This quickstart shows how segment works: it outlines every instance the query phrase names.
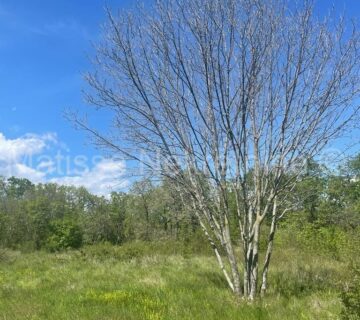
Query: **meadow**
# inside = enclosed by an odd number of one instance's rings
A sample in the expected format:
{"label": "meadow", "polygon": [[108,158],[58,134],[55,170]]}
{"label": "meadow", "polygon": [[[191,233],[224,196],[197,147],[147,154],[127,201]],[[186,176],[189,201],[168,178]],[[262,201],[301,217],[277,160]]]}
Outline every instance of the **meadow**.
{"label": "meadow", "polygon": [[[359,151],[360,95],[360,33],[356,17],[357,7],[341,1],[341,5],[327,8],[324,1],[258,0],[156,0],[130,7],[131,1],[108,1],[102,17],[95,15],[94,6],[72,6],[68,3],[25,6],[25,1],[0,1],[0,13],[8,38],[0,42],[5,69],[4,96],[0,102],[0,320],[103,320],[110,319],[133,320],[256,320],[325,319],[360,320],[360,155]],[[346,7],[354,17],[338,15]],[[80,141],[84,138],[95,148],[85,148]]]}
{"label": "meadow", "polygon": [[152,320],[169,319],[295,319],[339,319],[343,307],[339,293],[345,282],[349,280],[347,270],[348,265],[347,261],[327,255],[312,255],[289,245],[282,245],[281,249],[275,251],[270,278],[270,288],[266,297],[253,303],[235,298],[229,290],[214,258],[209,252],[195,253],[172,242],[154,243],[134,242],[120,246],[114,246],[106,243],[83,247],[82,249],[53,253],[42,251],[27,253],[5,249],[0,252],[0,319],[16,320],[21,319],[121,319],[131,320],[144,319]]}

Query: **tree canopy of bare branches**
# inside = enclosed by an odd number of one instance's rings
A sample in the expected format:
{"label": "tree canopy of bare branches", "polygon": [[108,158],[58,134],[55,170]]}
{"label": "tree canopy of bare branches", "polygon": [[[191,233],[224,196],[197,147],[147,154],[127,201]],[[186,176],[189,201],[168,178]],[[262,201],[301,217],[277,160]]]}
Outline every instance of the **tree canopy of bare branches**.
{"label": "tree canopy of bare branches", "polygon": [[[99,44],[95,61],[96,72],[87,75],[86,79],[90,87],[87,96],[91,104],[105,109],[112,113],[115,125],[107,132],[97,131],[79,119],[74,121],[94,136],[99,144],[133,160],[137,160],[154,173],[172,179],[187,206],[195,212],[212,247],[229,286],[238,295],[254,300],[259,291],[266,292],[267,277],[277,223],[280,217],[292,208],[288,195],[296,184],[306,159],[316,156],[325,146],[348,130],[357,118],[359,107],[356,103],[360,87],[359,60],[359,36],[353,25],[349,26],[345,20],[329,16],[321,19],[315,17],[312,4],[307,2],[298,5],[280,0],[162,0],[152,7],[114,15],[109,11],[103,41]],[[260,235],[269,239],[263,258],[259,258],[259,244]],[[271,222],[269,234],[262,235],[265,216]],[[236,210],[232,210],[229,205],[230,194],[236,198]],[[147,153],[147,158],[141,157],[139,151]]]}

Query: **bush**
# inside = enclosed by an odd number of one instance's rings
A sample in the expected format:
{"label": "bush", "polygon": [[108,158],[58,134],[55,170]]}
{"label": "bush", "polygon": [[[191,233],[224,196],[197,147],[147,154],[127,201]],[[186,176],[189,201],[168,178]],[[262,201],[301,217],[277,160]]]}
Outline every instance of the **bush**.
{"label": "bush", "polygon": [[61,250],[69,248],[81,248],[83,239],[83,234],[81,229],[77,223],[71,220],[59,220],[51,223],[50,226],[50,235],[47,239],[46,244],[46,248],[52,252]]}
{"label": "bush", "polygon": [[342,230],[333,226],[325,227],[319,227],[315,225],[307,224],[299,234],[298,232],[298,237],[306,247],[316,252],[324,253],[330,255],[335,258],[339,258],[341,250],[346,244],[346,233]]}
{"label": "bush", "polygon": [[290,241],[296,245],[299,249],[316,254],[324,254],[338,260],[344,256],[344,252],[349,248],[349,244],[355,240],[349,232],[347,232],[339,227],[333,225],[327,226],[323,226],[317,223],[308,223],[304,221],[298,221],[294,220],[286,223],[287,224],[280,225],[279,230],[280,229],[276,238],[277,243],[286,243]]}
{"label": "bush", "polygon": [[345,320],[356,320],[360,319],[360,265],[350,267],[352,275],[351,282],[346,285],[341,294],[341,299],[344,307],[341,314],[341,318]]}

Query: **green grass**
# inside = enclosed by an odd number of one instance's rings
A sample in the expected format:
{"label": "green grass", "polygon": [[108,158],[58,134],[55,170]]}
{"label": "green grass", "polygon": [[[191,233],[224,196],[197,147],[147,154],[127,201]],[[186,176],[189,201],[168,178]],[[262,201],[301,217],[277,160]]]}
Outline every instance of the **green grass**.
{"label": "green grass", "polygon": [[294,249],[276,250],[270,277],[270,289],[267,297],[261,301],[251,304],[235,298],[229,291],[214,258],[208,255],[165,253],[153,246],[149,249],[144,244],[121,247],[113,247],[104,245],[85,248],[80,251],[75,251],[53,254],[42,252],[24,254],[5,250],[0,256],[0,319],[14,320],[19,319],[126,319],[147,319],[152,320],[169,319],[217,319],[338,319],[341,309],[338,291],[343,277],[344,263],[323,257],[311,257],[301,254]]}

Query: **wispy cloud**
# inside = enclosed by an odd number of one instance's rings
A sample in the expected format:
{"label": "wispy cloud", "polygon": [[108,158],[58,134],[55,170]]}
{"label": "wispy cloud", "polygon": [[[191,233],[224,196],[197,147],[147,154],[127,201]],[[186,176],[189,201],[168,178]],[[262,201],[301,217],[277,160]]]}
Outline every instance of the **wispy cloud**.
{"label": "wispy cloud", "polygon": [[28,30],[33,33],[38,35],[45,36],[70,37],[79,37],[87,39],[91,38],[89,33],[85,26],[82,25],[77,21],[73,19],[67,20],[59,20],[47,23],[40,25],[36,25],[28,26]]}
{"label": "wispy cloud", "polygon": [[79,38],[90,39],[92,35],[88,32],[87,28],[74,18],[55,19],[47,21],[32,21],[19,15],[9,10],[0,4],[0,25],[14,32],[29,34],[32,34],[38,36],[46,36],[68,38]]}

